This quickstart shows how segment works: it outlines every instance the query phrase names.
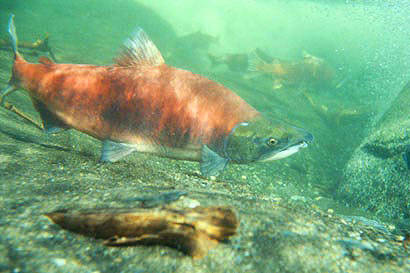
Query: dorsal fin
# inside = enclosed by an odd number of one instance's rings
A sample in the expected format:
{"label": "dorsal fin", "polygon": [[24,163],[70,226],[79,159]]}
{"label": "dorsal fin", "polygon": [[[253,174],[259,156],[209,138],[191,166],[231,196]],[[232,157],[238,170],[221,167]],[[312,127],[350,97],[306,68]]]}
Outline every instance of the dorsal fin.
{"label": "dorsal fin", "polygon": [[38,61],[39,63],[47,65],[51,65],[55,63],[50,59],[48,58],[49,57],[41,56]]}
{"label": "dorsal fin", "polygon": [[124,43],[124,47],[120,55],[116,60],[116,64],[119,66],[137,66],[146,65],[155,66],[163,64],[164,60],[161,54],[155,45],[148,36],[142,29],[138,27],[135,32],[135,34]]}

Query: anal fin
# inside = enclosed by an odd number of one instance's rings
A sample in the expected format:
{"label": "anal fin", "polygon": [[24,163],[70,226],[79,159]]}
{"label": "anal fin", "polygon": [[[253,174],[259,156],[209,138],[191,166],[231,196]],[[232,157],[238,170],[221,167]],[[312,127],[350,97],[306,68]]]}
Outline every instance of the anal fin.
{"label": "anal fin", "polygon": [[116,142],[109,140],[105,140],[103,143],[101,158],[100,160],[104,162],[113,162],[117,161],[135,151],[137,149],[131,145],[124,143]]}
{"label": "anal fin", "polygon": [[215,176],[219,174],[220,172],[224,170],[229,161],[229,159],[224,158],[220,156],[205,145],[203,145],[202,150],[202,157],[200,165],[201,174],[205,176]]}
{"label": "anal fin", "polygon": [[53,113],[47,109],[46,105],[40,101],[34,98],[32,98],[33,105],[39,113],[42,120],[43,127],[45,132],[51,134],[59,133],[60,132],[64,130],[69,129],[69,126],[67,125],[62,121]]}

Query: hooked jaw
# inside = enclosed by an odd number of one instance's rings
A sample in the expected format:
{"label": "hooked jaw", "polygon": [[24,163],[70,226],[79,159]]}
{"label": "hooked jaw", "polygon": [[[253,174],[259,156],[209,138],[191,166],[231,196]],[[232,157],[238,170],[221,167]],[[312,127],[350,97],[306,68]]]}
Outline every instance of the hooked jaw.
{"label": "hooked jaw", "polygon": [[303,148],[313,141],[313,135],[305,130],[300,128],[295,127],[277,120],[270,121],[263,118],[259,118],[248,122],[243,122],[234,127],[225,142],[224,151],[225,158],[227,158],[231,161],[238,164],[245,164],[255,162],[263,162],[281,159],[289,156],[299,151],[299,149]]}
{"label": "hooked jaw", "polygon": [[312,134],[302,129],[297,129],[301,132],[303,132],[303,137],[290,141],[283,147],[279,149],[268,152],[260,157],[258,161],[260,162],[264,162],[282,159],[287,157],[293,154],[298,152],[301,148],[306,148],[309,144],[313,142],[314,138]]}

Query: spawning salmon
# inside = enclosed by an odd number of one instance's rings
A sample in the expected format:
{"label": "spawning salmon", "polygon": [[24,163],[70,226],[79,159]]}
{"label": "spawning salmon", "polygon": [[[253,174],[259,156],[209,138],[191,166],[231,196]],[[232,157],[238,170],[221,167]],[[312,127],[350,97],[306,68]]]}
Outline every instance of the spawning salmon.
{"label": "spawning salmon", "polygon": [[322,87],[323,88],[338,88],[343,84],[343,80],[336,84],[336,74],[334,69],[324,60],[308,53],[304,51],[302,60],[294,61],[286,61],[275,58],[269,63],[261,59],[256,52],[251,55],[249,69],[251,71],[259,72],[264,74],[271,75],[274,80],[273,89],[278,89],[284,86],[296,86],[301,84],[311,86],[318,88]]}
{"label": "spawning salmon", "polygon": [[138,28],[133,36],[125,42],[123,50],[113,65],[103,66],[71,64],[57,64],[42,56],[37,63],[28,63],[19,53],[13,14],[9,21],[8,31],[10,35],[14,56],[12,75],[7,88],[2,91],[1,102],[8,94],[20,88],[27,91],[42,120],[44,129],[47,133],[56,133],[64,129],[73,128],[103,141],[101,161],[114,162],[135,151],[154,154],[165,157],[184,160],[199,161],[201,172],[204,176],[216,175],[224,169],[229,162],[241,164],[279,159],[293,154],[313,140],[312,135],[306,131],[286,124],[270,122],[232,91],[220,84],[197,74],[167,65],[157,48],[142,29]]}

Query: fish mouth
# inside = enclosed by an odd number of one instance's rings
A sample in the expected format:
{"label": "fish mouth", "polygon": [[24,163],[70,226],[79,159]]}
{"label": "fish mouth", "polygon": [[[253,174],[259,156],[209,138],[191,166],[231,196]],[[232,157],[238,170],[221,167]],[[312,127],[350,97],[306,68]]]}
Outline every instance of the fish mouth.
{"label": "fish mouth", "polygon": [[258,162],[263,162],[277,160],[285,158],[298,152],[300,149],[305,148],[311,143],[313,142],[314,138],[312,134],[307,132],[306,133],[303,139],[292,143],[287,145],[279,150],[274,150],[263,155],[259,158]]}

